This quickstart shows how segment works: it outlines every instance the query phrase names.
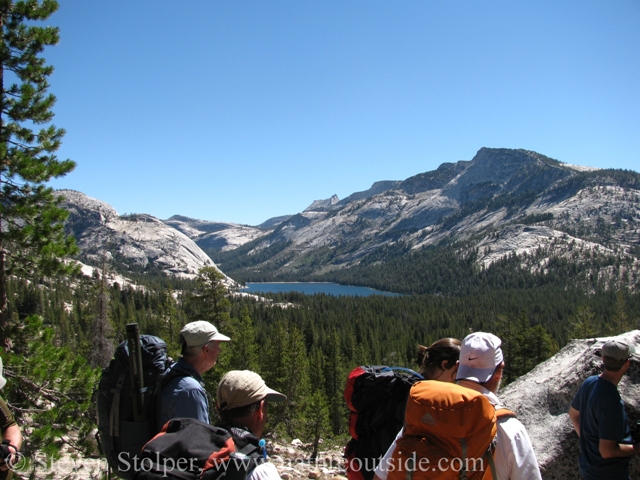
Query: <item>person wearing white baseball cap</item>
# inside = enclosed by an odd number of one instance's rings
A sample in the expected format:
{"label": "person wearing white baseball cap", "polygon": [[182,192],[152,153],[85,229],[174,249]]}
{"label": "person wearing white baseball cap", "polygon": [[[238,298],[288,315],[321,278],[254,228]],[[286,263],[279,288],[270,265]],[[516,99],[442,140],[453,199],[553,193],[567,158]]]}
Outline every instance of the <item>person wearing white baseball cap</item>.
{"label": "person wearing white baseball cap", "polygon": [[[498,411],[505,408],[496,395],[499,389],[505,364],[500,339],[495,335],[483,332],[476,332],[466,336],[462,342],[456,379],[458,384],[482,393]],[[538,463],[529,437],[525,427],[514,415],[499,415],[497,423],[497,440],[494,461],[498,480],[541,480],[541,476]]]}
{"label": "person wearing white baseball cap", "polygon": [[182,349],[182,356],[173,364],[163,380],[164,385],[160,394],[160,400],[158,404],[156,426],[159,431],[169,419],[182,417],[194,418],[210,424],[208,397],[204,387],[203,374],[215,366],[220,350],[221,342],[229,342],[230,338],[220,333],[214,325],[207,321],[200,320],[185,324],[180,333],[180,342]]}
{"label": "person wearing white baseball cap", "polygon": [[630,367],[630,360],[639,360],[635,347],[623,339],[613,338],[598,346],[595,353],[602,358],[604,370],[600,375],[593,375],[585,380],[572,402],[569,411],[569,417],[577,434],[580,438],[580,452],[579,465],[580,473],[584,479],[630,479],[629,472],[630,457],[640,452],[640,443],[636,443],[637,439],[632,438],[623,401],[618,391],[617,386]]}
{"label": "person wearing white baseball cap", "polygon": [[[268,387],[262,378],[257,373],[246,370],[241,371],[237,370],[226,373],[217,385],[216,407],[220,420],[216,425],[230,432],[237,446],[249,444],[255,447],[261,445],[258,439],[262,435],[267,418],[268,402],[281,402],[286,400],[286,396]],[[263,460],[247,475],[247,480],[280,480],[280,476],[274,465]]]}

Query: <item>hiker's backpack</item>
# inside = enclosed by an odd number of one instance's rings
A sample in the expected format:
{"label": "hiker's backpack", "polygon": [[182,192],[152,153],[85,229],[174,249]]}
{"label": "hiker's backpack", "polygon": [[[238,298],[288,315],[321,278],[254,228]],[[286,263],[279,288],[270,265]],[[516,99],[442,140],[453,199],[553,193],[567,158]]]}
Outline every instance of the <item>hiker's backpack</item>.
{"label": "hiker's backpack", "polygon": [[140,455],[135,480],[155,480],[159,479],[180,480],[243,480],[257,465],[266,461],[261,453],[257,438],[248,432],[239,428],[226,429],[191,418],[177,418],[169,421],[157,435],[145,445]]}
{"label": "hiker's backpack", "polygon": [[[406,407],[404,433],[398,440],[393,455],[387,468],[388,474],[387,480],[459,479],[464,478],[470,480],[495,478],[493,463],[493,448],[497,430],[496,409],[485,396],[474,390],[452,383],[430,380],[417,383],[411,388]],[[515,415],[504,408],[501,415]]]}
{"label": "hiker's backpack", "polygon": [[157,433],[155,422],[156,399],[159,389],[158,384],[172,362],[167,356],[167,345],[161,338],[149,335],[140,335],[140,348],[142,361],[143,383],[143,409],[145,413],[145,421],[135,421],[130,375],[129,350],[126,340],[118,346],[108,367],[104,368],[97,391],[97,416],[99,444],[109,465],[120,478],[130,480],[134,474],[127,466],[141,450],[144,445]]}
{"label": "hiker's backpack", "polygon": [[360,366],[351,371],[347,380],[344,392],[344,398],[350,410],[349,431],[352,438],[346,445],[345,456],[347,463],[346,472],[349,480],[371,480],[380,458],[387,450],[403,425],[406,401],[411,385],[423,378],[418,373],[406,368],[381,366]]}

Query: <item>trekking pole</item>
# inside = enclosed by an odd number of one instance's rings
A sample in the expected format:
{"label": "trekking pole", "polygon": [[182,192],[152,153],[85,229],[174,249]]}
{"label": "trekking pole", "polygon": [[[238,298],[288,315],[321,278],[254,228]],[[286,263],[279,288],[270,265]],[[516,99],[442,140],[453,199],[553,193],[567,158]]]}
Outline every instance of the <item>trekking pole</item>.
{"label": "trekking pole", "polygon": [[142,391],[144,387],[142,365],[142,360],[140,342],[140,336],[139,325],[136,323],[126,324],[127,340],[129,355],[129,359],[131,387],[131,391],[133,396],[134,418],[135,422],[141,422],[145,420],[145,416],[143,410],[144,403]]}

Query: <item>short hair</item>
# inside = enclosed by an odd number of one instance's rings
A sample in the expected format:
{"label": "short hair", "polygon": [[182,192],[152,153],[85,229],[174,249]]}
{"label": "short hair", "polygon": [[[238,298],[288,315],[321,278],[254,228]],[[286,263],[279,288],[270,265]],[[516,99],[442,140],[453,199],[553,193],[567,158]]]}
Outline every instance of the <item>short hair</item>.
{"label": "short hair", "polygon": [[259,408],[261,403],[264,399],[258,401],[245,406],[235,408],[228,410],[218,410],[219,418],[224,422],[231,422],[243,419],[252,414],[256,412]]}
{"label": "short hair", "polygon": [[613,372],[619,372],[623,365],[627,362],[628,358],[620,360],[607,356],[602,356],[602,359],[605,370]]}
{"label": "short hair", "polygon": [[504,359],[500,364],[496,365],[493,372],[487,381],[478,383],[483,386],[484,386],[493,379],[493,378],[498,370],[503,369],[504,369],[506,365],[505,364]]}
{"label": "short hair", "polygon": [[435,342],[429,347],[419,346],[420,350],[418,356],[418,360],[421,367],[420,374],[427,379],[435,377],[437,370],[441,369],[442,362],[446,360],[446,368],[449,369],[453,367],[459,359],[461,344],[460,340],[453,338],[444,338]]}
{"label": "short hair", "polygon": [[206,343],[199,345],[191,346],[187,346],[186,342],[182,344],[182,348],[181,353],[183,357],[197,357],[202,351],[205,345],[206,345],[210,342],[206,342]]}

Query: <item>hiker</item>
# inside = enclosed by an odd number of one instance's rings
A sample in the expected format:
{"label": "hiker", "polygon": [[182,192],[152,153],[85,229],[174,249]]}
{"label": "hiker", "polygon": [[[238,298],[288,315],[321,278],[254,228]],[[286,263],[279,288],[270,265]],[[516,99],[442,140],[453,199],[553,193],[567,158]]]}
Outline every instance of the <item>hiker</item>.
{"label": "hiker", "polygon": [[228,342],[230,338],[218,332],[215,326],[209,322],[200,320],[186,324],[180,332],[181,356],[177,362],[171,366],[171,370],[167,375],[175,375],[162,389],[158,408],[156,425],[159,431],[169,419],[180,417],[193,418],[210,424],[208,398],[201,375],[215,366],[220,349],[221,342]]}
{"label": "hiker", "polygon": [[[429,347],[419,346],[420,374],[427,380],[436,380],[445,382],[454,383],[455,381],[461,344],[460,340],[452,338],[444,338],[435,342]],[[374,473],[374,480],[386,480],[390,463],[396,444],[397,439],[402,436],[404,429],[401,429],[396,438],[378,464]]]}
{"label": "hiker", "polygon": [[[239,437],[251,444],[257,446],[267,420],[268,402],[278,402],[286,400],[286,396],[268,387],[257,373],[247,370],[239,371],[235,370],[225,374],[218,384],[216,408],[220,419],[216,425],[229,431],[235,439]],[[280,476],[272,462],[259,463],[254,470],[247,476],[247,480],[279,480]],[[263,455],[266,457],[266,450]]]}
{"label": "hiker", "polygon": [[[497,395],[505,366],[500,339],[492,333],[476,332],[469,335],[462,341],[457,378],[458,384],[483,394],[497,410],[503,407]],[[494,457],[495,466],[498,480],[528,480],[541,479],[539,468],[531,442],[524,425],[514,416],[504,416],[498,417],[497,426],[497,442]]]}
{"label": "hiker", "polygon": [[[0,428],[2,435],[2,458],[0,458],[0,480],[7,480],[12,478],[13,474],[10,468],[18,458],[18,452],[22,444],[22,436],[21,431],[16,422],[5,401],[0,396]],[[3,367],[2,360],[0,357],[0,390],[5,386],[7,381],[3,375]]]}
{"label": "hiker", "polygon": [[631,359],[638,360],[635,347],[622,340],[608,340],[602,347],[600,354],[605,369],[601,374],[591,376],[585,380],[571,404],[569,411],[569,416],[576,432],[580,438],[580,454],[579,465],[580,473],[584,479],[630,479],[629,472],[630,457],[640,452],[640,443],[633,443],[623,401],[618,391],[617,386],[629,368]]}

